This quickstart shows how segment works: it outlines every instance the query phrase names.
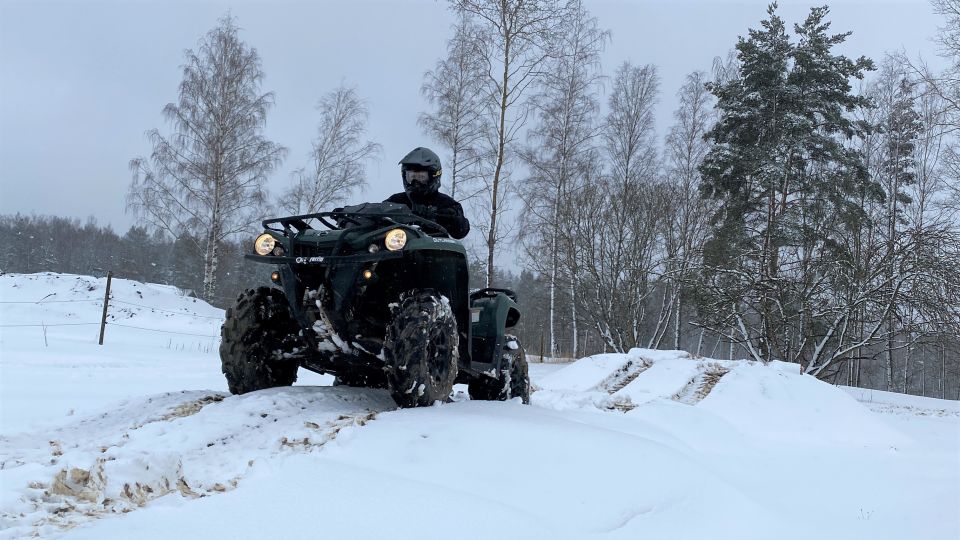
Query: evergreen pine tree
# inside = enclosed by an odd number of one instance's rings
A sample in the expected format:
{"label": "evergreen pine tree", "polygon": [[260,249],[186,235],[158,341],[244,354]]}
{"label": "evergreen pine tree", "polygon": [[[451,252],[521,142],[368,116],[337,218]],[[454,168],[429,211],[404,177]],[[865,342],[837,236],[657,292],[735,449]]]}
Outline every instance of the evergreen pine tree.
{"label": "evergreen pine tree", "polygon": [[854,60],[832,52],[850,33],[829,35],[828,7],[813,8],[804,23],[794,26],[798,41],[792,44],[783,21],[776,13],[776,4],[772,4],[760,30],[752,30],[736,44],[740,72],[724,83],[710,86],[718,101],[719,121],[707,135],[715,144],[701,167],[704,194],[722,201],[714,220],[712,236],[705,249],[707,305],[717,329],[735,336],[756,359],[801,359],[808,354],[812,335],[819,331],[808,316],[834,263],[841,257],[830,235],[865,217],[852,195],[870,183],[860,156],[844,143],[859,130],[848,114],[869,102],[851,92],[850,78],[860,78],[873,64],[865,58]]}

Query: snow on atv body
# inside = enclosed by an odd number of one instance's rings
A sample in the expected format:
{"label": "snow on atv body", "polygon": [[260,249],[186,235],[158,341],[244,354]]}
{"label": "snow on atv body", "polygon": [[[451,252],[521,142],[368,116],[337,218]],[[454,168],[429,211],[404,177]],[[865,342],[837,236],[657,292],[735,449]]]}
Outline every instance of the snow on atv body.
{"label": "snow on atv body", "polygon": [[[335,375],[339,384],[368,387],[388,387],[400,407],[428,405],[448,397],[454,383],[467,383],[474,399],[503,400],[518,397],[529,402],[529,381],[525,356],[518,340],[506,332],[521,318],[514,292],[504,289],[483,289],[469,293],[466,250],[438,224],[412,214],[406,206],[392,203],[367,203],[336,211],[268,219],[248,259],[278,266],[271,276],[274,288],[261,287],[244,292],[227,314],[220,353],[231,392],[240,393],[294,383],[298,367]],[[313,228],[309,222],[323,224],[324,229]]]}

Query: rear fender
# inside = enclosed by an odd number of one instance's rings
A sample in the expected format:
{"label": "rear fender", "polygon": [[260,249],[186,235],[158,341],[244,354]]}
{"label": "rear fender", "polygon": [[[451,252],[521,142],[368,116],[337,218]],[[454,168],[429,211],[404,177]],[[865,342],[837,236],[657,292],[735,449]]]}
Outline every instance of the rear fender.
{"label": "rear fender", "polygon": [[516,325],[520,318],[520,309],[516,302],[503,292],[497,292],[493,295],[474,296],[471,302],[471,330],[473,341],[473,361],[488,364],[487,370],[491,368],[499,372],[503,358],[506,330]]}

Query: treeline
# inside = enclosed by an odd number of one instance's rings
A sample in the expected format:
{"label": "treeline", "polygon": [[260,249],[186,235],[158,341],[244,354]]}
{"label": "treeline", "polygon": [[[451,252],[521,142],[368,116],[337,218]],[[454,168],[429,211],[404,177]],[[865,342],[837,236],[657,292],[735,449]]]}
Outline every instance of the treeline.
{"label": "treeline", "polygon": [[[192,239],[184,237],[175,240],[159,232],[150,233],[145,227],[133,226],[125,234],[119,235],[109,227],[99,225],[92,218],[85,222],[75,219],[48,216],[0,215],[0,233],[8,240],[4,249],[0,251],[0,272],[24,273],[47,272],[69,273],[102,277],[111,270],[116,277],[146,282],[173,285],[198,295],[203,287],[203,258]],[[234,241],[223,241],[220,247],[223,257],[217,277],[221,285],[210,303],[221,308],[230,306],[241,291],[259,284],[269,283],[269,269],[263,265],[250,264],[243,261],[243,254],[250,252],[251,238]]]}

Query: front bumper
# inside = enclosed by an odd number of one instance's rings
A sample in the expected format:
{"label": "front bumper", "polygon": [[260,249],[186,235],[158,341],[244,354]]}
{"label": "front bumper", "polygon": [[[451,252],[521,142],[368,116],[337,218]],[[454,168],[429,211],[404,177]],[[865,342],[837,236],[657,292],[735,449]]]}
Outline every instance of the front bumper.
{"label": "front bumper", "polygon": [[375,253],[363,253],[350,255],[328,256],[303,256],[299,257],[279,256],[263,256],[255,254],[246,254],[245,258],[255,262],[279,265],[284,264],[310,266],[326,265],[342,263],[352,263],[388,260],[400,258],[404,256],[404,251],[389,251],[385,250]]}

